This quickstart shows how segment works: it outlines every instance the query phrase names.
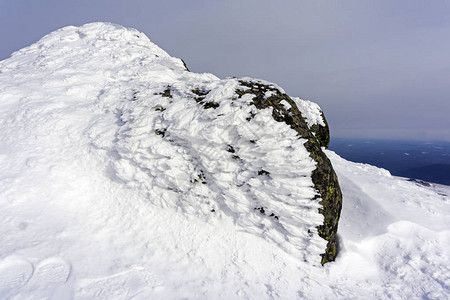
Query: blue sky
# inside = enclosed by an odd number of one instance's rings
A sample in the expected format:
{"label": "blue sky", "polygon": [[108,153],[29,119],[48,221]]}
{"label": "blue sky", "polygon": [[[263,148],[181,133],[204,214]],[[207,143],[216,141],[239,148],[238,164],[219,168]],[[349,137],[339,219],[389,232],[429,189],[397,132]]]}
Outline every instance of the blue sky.
{"label": "blue sky", "polygon": [[284,0],[277,1],[259,0],[176,0],[154,1],[129,0],[125,1],[100,1],[0,0],[0,59],[5,59],[13,52],[36,41],[49,32],[68,25],[77,25],[97,21],[107,21],[138,29],[146,34],[150,39],[172,55],[184,59],[191,71],[213,73],[222,78],[232,76],[251,76],[275,82],[284,88],[290,95],[312,100],[321,105],[328,119],[333,136],[344,137],[429,140],[450,140],[450,1],[382,0],[373,1],[357,0],[352,1]]}

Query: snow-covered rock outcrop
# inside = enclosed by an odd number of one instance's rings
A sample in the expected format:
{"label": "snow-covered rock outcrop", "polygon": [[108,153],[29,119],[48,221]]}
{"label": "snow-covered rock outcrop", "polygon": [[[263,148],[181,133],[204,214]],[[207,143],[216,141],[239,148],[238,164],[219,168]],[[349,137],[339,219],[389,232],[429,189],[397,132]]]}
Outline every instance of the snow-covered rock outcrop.
{"label": "snow-covered rock outcrop", "polygon": [[[0,64],[1,100],[1,124],[3,132],[3,149],[23,156],[24,165],[31,165],[25,174],[44,165],[60,171],[49,171],[38,176],[49,176],[54,172],[63,172],[64,176],[74,176],[74,169],[61,162],[75,163],[82,177],[94,169],[104,172],[107,179],[140,191],[149,202],[160,208],[170,208],[212,222],[221,218],[230,218],[242,230],[262,236],[304,260],[323,263],[334,260],[337,252],[336,232],[341,208],[341,196],[338,181],[330,163],[297,107],[298,102],[310,118],[310,127],[324,124],[316,115],[317,105],[292,99],[274,84],[250,78],[231,78],[221,80],[210,74],[197,74],[188,71],[181,59],[171,57],[138,31],[104,23],[93,23],[80,27],[67,27],[49,34],[36,43],[15,53]],[[49,189],[65,190],[58,183],[48,181]],[[75,198],[83,196],[75,189],[71,192]],[[96,164],[83,167],[89,160],[95,160]],[[66,185],[71,179],[60,176]]]}

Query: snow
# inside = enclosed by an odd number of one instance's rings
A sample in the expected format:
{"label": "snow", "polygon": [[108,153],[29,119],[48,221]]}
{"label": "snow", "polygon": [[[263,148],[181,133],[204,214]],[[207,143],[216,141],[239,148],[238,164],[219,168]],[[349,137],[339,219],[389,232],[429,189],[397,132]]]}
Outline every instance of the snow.
{"label": "snow", "polygon": [[[266,299],[348,299],[411,298],[442,299],[450,297],[449,243],[450,239],[450,188],[445,186],[425,186],[390,175],[386,170],[346,161],[330,151],[326,151],[338,175],[344,196],[344,204],[339,231],[341,250],[336,262],[320,266],[320,256],[326,243],[318,237],[314,228],[324,220],[317,212],[318,203],[307,200],[315,195],[310,176],[315,164],[294,132],[287,125],[273,121],[270,109],[253,111],[249,94],[231,101],[240,83],[234,78],[221,80],[213,75],[187,72],[180,59],[171,57],[138,31],[107,23],[92,23],[79,27],[67,27],[52,33],[0,63],[0,269],[0,299]],[[311,113],[304,113],[308,121],[320,123],[318,105],[298,100]],[[210,101],[220,106],[205,109]],[[207,92],[200,100],[196,91]],[[246,120],[250,113],[256,114],[250,122]]]}
{"label": "snow", "polygon": [[308,125],[308,127],[315,125],[325,126],[325,123],[322,117],[322,111],[319,105],[318,104],[308,100],[304,100],[298,97],[291,97],[292,99],[296,104],[299,110],[302,114],[306,121]]}

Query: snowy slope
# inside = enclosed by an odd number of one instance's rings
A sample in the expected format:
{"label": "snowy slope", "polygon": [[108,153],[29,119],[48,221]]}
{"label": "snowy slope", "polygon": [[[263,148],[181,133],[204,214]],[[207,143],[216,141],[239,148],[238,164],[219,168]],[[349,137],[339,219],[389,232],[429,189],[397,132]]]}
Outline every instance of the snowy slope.
{"label": "snowy slope", "polygon": [[[320,299],[349,298],[444,298],[450,294],[449,259],[450,189],[446,187],[425,187],[391,176],[384,170],[348,162],[328,151],[340,179],[344,196],[344,206],[340,223],[341,251],[336,262],[320,266],[318,258],[326,242],[312,233],[323,220],[317,213],[319,203],[308,200],[315,195],[310,175],[315,165],[295,133],[286,125],[272,120],[270,110],[252,111],[249,95],[229,101],[241,84],[234,78],[221,80],[212,75],[187,72],[181,60],[171,57],[138,31],[104,23],[94,23],[79,27],[67,27],[52,33],[0,63],[0,285],[0,299],[146,299],[153,298],[168,299],[299,298]],[[320,108],[299,99],[310,122],[320,122]]]}

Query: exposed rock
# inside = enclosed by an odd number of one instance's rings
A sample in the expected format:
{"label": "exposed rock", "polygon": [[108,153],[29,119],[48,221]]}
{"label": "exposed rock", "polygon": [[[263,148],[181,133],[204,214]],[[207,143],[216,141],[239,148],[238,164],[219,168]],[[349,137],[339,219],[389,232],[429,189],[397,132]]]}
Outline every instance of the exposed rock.
{"label": "exposed rock", "polygon": [[190,72],[190,71],[187,66],[184,60],[182,59],[180,59],[183,64],[183,65],[186,70],[186,71]]}

